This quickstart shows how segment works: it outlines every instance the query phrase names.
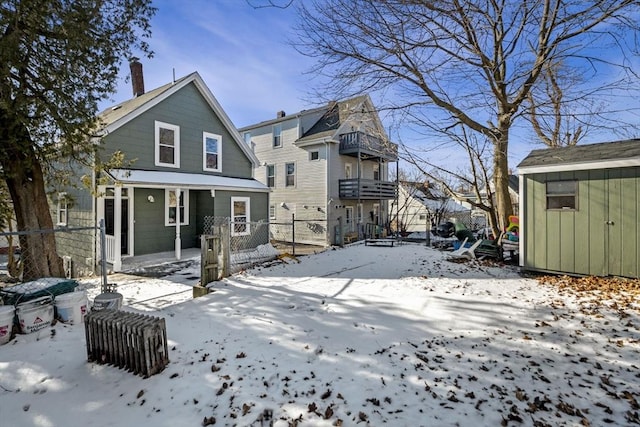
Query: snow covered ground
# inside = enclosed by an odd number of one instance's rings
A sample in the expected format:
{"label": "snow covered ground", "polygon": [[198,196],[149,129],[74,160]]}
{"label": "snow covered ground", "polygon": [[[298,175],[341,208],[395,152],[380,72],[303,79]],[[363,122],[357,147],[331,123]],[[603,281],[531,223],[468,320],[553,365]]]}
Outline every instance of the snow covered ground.
{"label": "snow covered ground", "polygon": [[[519,276],[514,267],[494,266],[481,262],[454,263],[447,260],[447,254],[415,243],[383,248],[359,244],[297,259],[285,258],[234,276],[215,285],[211,294],[193,300],[191,286],[198,282],[198,260],[191,260],[165,277],[155,278],[117,274],[108,278],[124,296],[125,309],[166,318],[171,362],[162,373],[144,379],[110,366],[87,363],[83,325],[58,324],[34,334],[20,335],[0,348],[0,424],[7,426],[279,426],[559,426],[637,425],[640,421],[640,326],[638,298],[621,307],[594,293],[577,293]],[[99,280],[82,280],[92,298],[99,292]]]}

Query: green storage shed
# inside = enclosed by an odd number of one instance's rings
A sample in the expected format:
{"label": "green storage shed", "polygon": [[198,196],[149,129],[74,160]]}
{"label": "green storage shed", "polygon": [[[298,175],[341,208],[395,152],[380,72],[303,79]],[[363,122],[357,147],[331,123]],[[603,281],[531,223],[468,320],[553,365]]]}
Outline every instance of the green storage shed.
{"label": "green storage shed", "polygon": [[520,193],[520,266],[525,270],[580,275],[640,277],[640,139],[576,146],[534,150],[518,165]]}

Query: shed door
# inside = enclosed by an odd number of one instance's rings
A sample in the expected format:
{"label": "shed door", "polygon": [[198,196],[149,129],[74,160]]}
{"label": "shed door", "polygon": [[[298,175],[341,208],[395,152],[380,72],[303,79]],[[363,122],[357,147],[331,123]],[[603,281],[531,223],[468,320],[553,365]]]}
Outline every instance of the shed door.
{"label": "shed door", "polygon": [[640,171],[640,167],[629,168],[611,169],[607,171],[607,178],[608,193],[606,199],[608,217],[604,220],[605,238],[606,274],[619,276],[634,277],[640,276]]}

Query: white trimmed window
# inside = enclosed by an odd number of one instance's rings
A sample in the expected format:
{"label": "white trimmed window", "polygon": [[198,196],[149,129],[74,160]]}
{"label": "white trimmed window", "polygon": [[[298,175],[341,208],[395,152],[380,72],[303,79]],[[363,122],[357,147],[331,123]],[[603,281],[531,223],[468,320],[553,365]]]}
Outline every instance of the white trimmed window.
{"label": "white trimmed window", "polygon": [[246,197],[231,197],[231,217],[233,222],[232,227],[232,236],[249,235],[250,233],[250,198]]}
{"label": "white trimmed window", "polygon": [[159,121],[155,121],[155,165],[178,168],[180,167],[180,130],[179,126],[161,122]]}
{"label": "white trimmed window", "polygon": [[550,181],[546,182],[546,190],[547,210],[577,210],[578,208],[577,200],[578,188],[577,181],[573,180],[568,180],[566,181]]}
{"label": "white trimmed window", "polygon": [[288,187],[295,187],[295,163],[286,163],[285,166],[286,173],[285,182],[285,186]]}
{"label": "white trimmed window", "polygon": [[180,190],[180,197],[176,197],[176,191],[172,189],[165,189],[165,226],[175,226],[178,217],[180,220],[180,225],[189,225],[189,194],[188,190]]}
{"label": "white trimmed window", "polygon": [[272,188],[275,187],[275,165],[267,165],[266,168],[266,172],[267,186]]}
{"label": "white trimmed window", "polygon": [[312,161],[318,161],[320,157],[319,156],[319,151],[315,150],[317,151],[312,151],[308,154],[310,155],[309,159]]}
{"label": "white trimmed window", "polygon": [[203,132],[203,171],[222,172],[222,167],[221,163],[222,159],[221,155],[222,143],[222,137],[219,135],[206,132]]}
{"label": "white trimmed window", "polygon": [[57,207],[57,225],[62,226],[66,226],[68,221],[68,202],[66,193],[63,192],[58,194]]}
{"label": "white trimmed window", "polygon": [[270,219],[276,219],[276,206],[275,204],[271,204],[269,207],[269,215]]}
{"label": "white trimmed window", "polygon": [[281,124],[277,124],[273,126],[273,146],[274,148],[281,147],[282,145],[282,126]]}

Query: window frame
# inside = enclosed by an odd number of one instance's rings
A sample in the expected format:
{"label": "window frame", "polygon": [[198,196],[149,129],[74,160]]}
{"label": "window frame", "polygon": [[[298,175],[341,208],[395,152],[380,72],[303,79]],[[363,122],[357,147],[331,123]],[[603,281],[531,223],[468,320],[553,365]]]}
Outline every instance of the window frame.
{"label": "window frame", "polygon": [[[571,179],[569,180],[551,180],[545,182],[545,192],[546,210],[551,211],[578,211],[579,209],[578,203],[579,185],[579,180]],[[573,183],[573,191],[563,191],[549,192],[549,184],[558,184],[560,183]],[[550,201],[556,199],[563,199],[565,198],[573,198],[573,206],[567,206],[551,207]]]}
{"label": "window frame", "polygon": [[274,124],[272,130],[273,137],[272,138],[272,147],[275,148],[280,148],[283,146],[282,141],[282,124]]}
{"label": "window frame", "polygon": [[[231,236],[239,236],[250,235],[250,197],[231,197],[231,217],[232,223],[231,232]],[[235,208],[235,204],[238,203],[245,203],[244,227],[238,227],[238,221],[235,219],[241,215],[236,215]],[[240,230],[240,228],[244,228],[244,230]]]}
{"label": "window frame", "polygon": [[354,207],[352,206],[346,206],[345,209],[345,224],[346,230],[350,232],[354,231]]}
{"label": "window frame", "polygon": [[[57,203],[56,224],[59,226],[68,226],[68,209],[69,205],[66,192],[59,192],[57,198]],[[64,221],[61,220],[61,215],[64,214]]]}
{"label": "window frame", "polygon": [[[276,186],[276,168],[274,164],[269,164],[265,166],[266,170],[266,185],[270,188],[275,188]],[[272,176],[269,175],[269,169],[271,168],[273,172]]]}
{"label": "window frame", "polygon": [[277,213],[276,205],[274,204],[270,204],[269,207],[269,218],[273,220],[276,219],[276,211]]}
{"label": "window frame", "polygon": [[353,177],[353,167],[352,163],[345,163],[344,166],[345,179],[352,179]]}
{"label": "window frame", "polygon": [[373,165],[373,179],[377,181],[380,181],[380,165],[376,163],[376,164]]}
{"label": "window frame", "polygon": [[372,210],[374,218],[373,217],[372,222],[374,222],[374,224],[379,225],[380,221],[381,210],[380,209],[380,203],[373,203],[372,206]]}
{"label": "window frame", "polygon": [[[180,126],[155,120],[154,128],[155,166],[178,168],[180,167]],[[172,130],[174,133],[174,140],[173,151],[174,149],[173,163],[166,163],[161,161],[160,148],[161,148],[160,139],[160,132],[161,128]]]}
{"label": "window frame", "polygon": [[[313,162],[319,161],[320,159],[320,151],[318,150],[313,150],[309,152],[309,160]],[[316,156],[316,158],[312,158],[314,157],[315,154]]]}
{"label": "window frame", "polygon": [[[295,188],[296,186],[296,163],[294,162],[289,162],[285,163],[285,187],[288,188]],[[293,173],[291,174],[290,175],[288,166],[290,165],[294,166],[293,167]],[[294,183],[290,184],[289,185],[289,177],[292,177]]]}
{"label": "window frame", "polygon": [[[208,132],[203,132],[203,171],[216,172],[222,172],[222,146],[223,144],[221,135],[216,134]],[[215,153],[217,157],[217,168],[211,168],[207,166],[207,156],[209,153],[207,149],[207,139],[213,139],[217,140],[217,152]]]}
{"label": "window frame", "polygon": [[[182,206],[178,203],[176,215],[176,220],[179,221],[180,214],[180,209],[182,209],[184,220],[183,222],[180,222],[180,226],[189,226],[189,189],[181,189],[180,192],[181,192],[180,201],[183,201]],[[175,227],[177,225],[175,221],[170,223],[170,205],[171,193],[175,194],[175,189],[170,189],[166,188],[165,191],[165,208],[164,206],[165,214],[165,226],[171,227]]]}

